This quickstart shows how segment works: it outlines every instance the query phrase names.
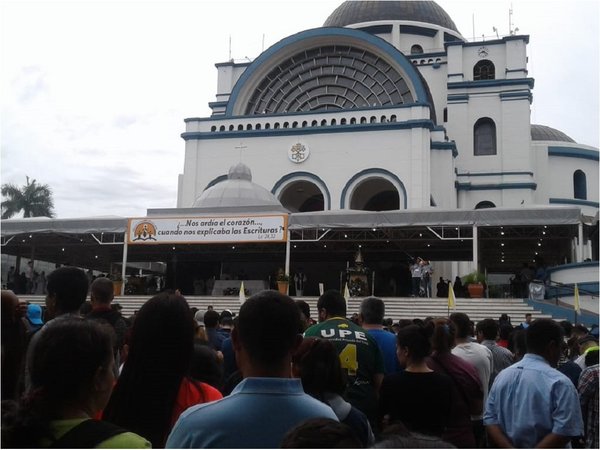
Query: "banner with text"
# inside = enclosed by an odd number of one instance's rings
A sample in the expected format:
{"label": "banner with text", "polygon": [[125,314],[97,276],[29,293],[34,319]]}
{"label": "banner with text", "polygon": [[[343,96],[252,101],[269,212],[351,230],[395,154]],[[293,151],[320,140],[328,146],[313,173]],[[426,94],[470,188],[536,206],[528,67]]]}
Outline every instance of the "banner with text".
{"label": "banner with text", "polygon": [[270,215],[266,216],[200,217],[139,218],[129,219],[128,228],[128,244],[191,244],[239,242],[285,242],[287,238],[287,215]]}

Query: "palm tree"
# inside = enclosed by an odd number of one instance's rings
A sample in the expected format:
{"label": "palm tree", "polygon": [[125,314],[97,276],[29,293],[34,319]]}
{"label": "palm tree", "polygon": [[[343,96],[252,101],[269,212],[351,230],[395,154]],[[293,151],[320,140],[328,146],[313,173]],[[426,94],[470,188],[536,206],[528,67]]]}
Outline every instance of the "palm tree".
{"label": "palm tree", "polygon": [[54,217],[53,206],[52,192],[48,185],[43,185],[37,184],[34,178],[31,183],[27,175],[27,184],[21,188],[13,184],[8,183],[1,186],[1,195],[7,199],[1,202],[2,213],[1,218],[6,219],[12,217],[22,211],[25,218],[45,216],[46,217]]}

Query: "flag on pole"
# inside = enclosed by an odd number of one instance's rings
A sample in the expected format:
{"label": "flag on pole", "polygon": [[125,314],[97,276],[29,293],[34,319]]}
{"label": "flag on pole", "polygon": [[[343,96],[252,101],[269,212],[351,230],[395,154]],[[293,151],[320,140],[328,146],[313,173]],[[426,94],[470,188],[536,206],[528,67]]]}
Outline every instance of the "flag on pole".
{"label": "flag on pole", "polygon": [[452,282],[449,282],[448,289],[448,308],[450,309],[454,309],[455,307],[455,296],[452,284]]}
{"label": "flag on pole", "polygon": [[348,283],[346,282],[344,287],[344,291],[343,295],[347,303],[350,297],[349,289],[348,287]]}
{"label": "flag on pole", "polygon": [[246,300],[244,284],[244,283],[242,280],[240,287],[239,294],[239,298],[240,304],[243,304]]}
{"label": "flag on pole", "polygon": [[574,290],[574,309],[577,314],[580,314],[580,305],[579,292],[577,283],[575,283]]}

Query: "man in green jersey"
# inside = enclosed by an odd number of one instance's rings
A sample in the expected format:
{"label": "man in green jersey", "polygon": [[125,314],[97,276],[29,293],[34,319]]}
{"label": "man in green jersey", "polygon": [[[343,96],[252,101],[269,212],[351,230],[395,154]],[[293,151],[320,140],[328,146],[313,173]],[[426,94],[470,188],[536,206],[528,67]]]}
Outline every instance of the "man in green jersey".
{"label": "man in green jersey", "polygon": [[305,337],[316,337],[332,341],[336,347],[340,358],[342,368],[346,371],[348,382],[345,398],[354,406],[367,415],[373,427],[377,425],[378,392],[384,375],[384,363],[381,351],[375,340],[362,328],[346,318],[346,301],[339,291],[333,290],[328,290],[318,299],[317,306],[319,323],[312,326],[305,331]]}

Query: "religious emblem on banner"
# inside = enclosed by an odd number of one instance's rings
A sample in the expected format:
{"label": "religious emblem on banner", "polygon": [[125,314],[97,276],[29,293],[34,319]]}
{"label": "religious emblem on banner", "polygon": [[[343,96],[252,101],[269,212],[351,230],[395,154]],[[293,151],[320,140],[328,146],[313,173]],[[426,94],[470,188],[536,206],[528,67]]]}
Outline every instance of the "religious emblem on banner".
{"label": "religious emblem on banner", "polygon": [[142,221],[135,227],[134,232],[134,236],[133,241],[146,241],[151,240],[156,241],[155,237],[157,233],[155,225],[149,221]]}
{"label": "religious emblem on banner", "polygon": [[305,161],[309,156],[310,152],[307,146],[299,142],[292,146],[288,152],[288,156],[290,160],[295,163],[301,163]]}

